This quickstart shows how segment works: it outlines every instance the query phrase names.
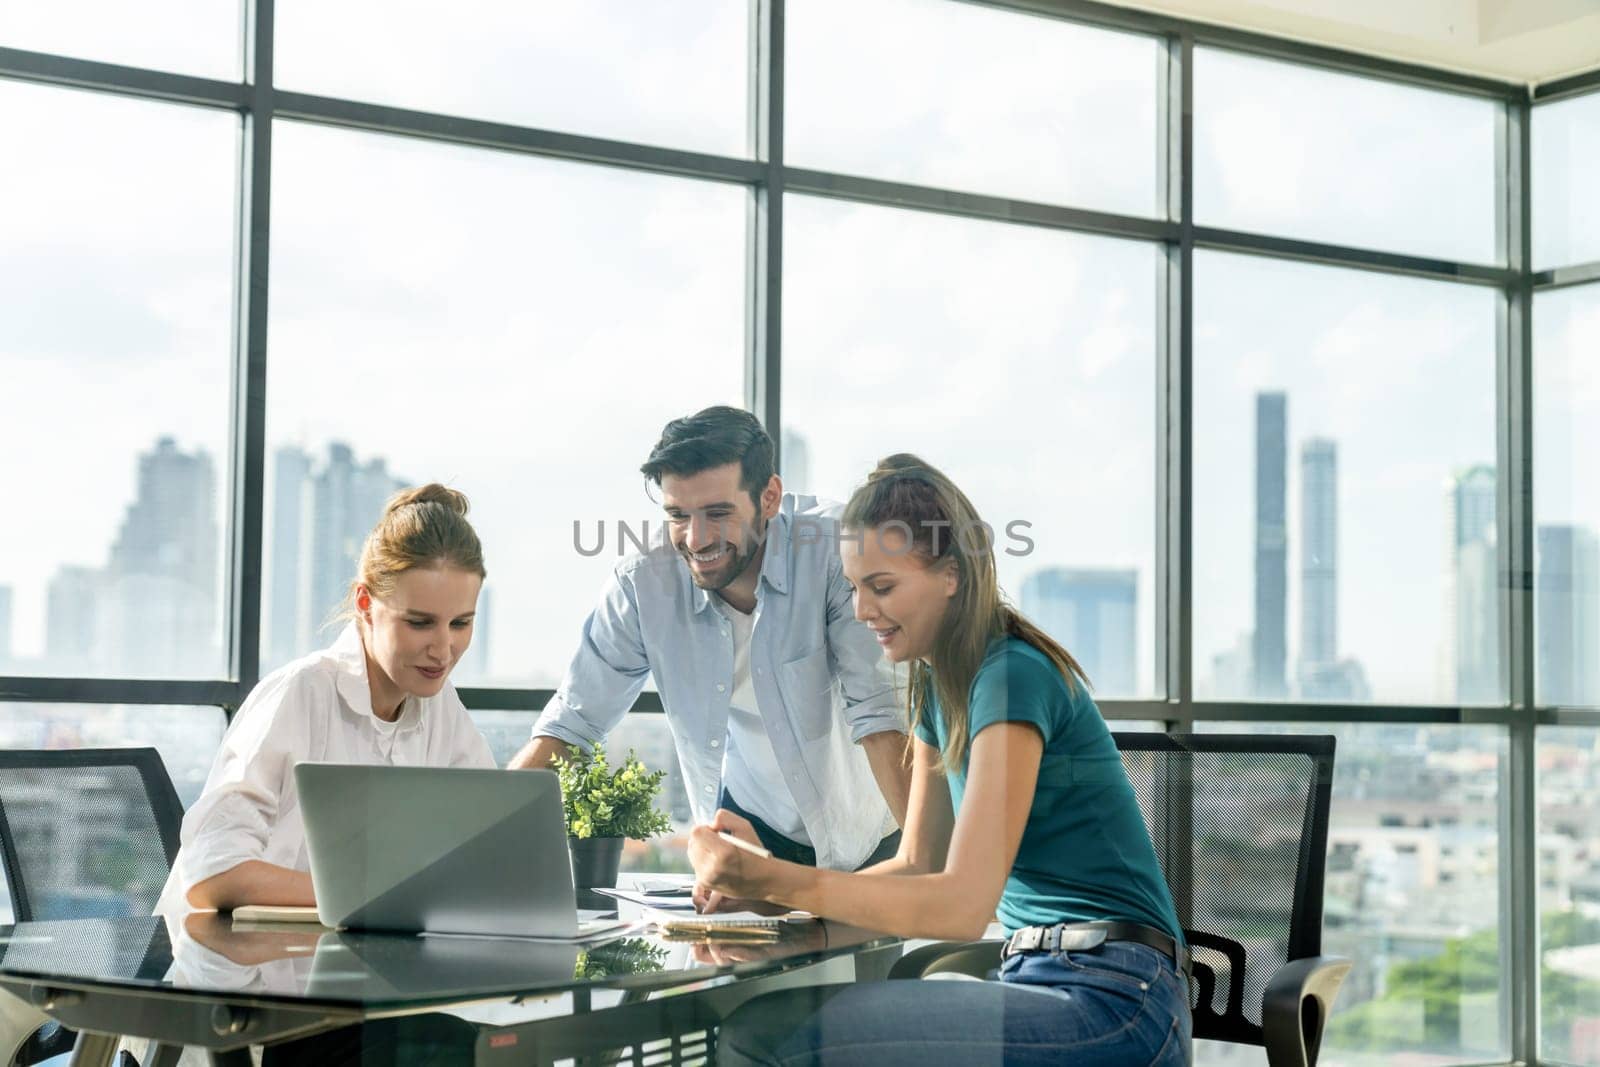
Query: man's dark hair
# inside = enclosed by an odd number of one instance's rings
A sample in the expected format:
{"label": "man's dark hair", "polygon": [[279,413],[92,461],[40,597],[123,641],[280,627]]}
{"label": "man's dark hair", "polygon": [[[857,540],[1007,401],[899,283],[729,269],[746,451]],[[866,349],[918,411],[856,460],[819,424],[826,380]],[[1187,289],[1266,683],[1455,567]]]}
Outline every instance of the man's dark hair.
{"label": "man's dark hair", "polygon": [[687,477],[736,461],[741,465],[740,485],[759,507],[759,497],[774,473],[774,442],[759,421],[750,412],[728,406],[714,406],[668,423],[648,459],[640,469],[647,479],[659,486],[664,475]]}

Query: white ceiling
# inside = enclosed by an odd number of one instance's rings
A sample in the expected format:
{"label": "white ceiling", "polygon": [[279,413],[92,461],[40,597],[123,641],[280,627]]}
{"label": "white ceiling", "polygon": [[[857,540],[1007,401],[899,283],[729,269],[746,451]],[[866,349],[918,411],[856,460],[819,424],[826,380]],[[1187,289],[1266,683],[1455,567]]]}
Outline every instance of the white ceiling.
{"label": "white ceiling", "polygon": [[1600,0],[1110,0],[1125,6],[1509,81],[1534,84],[1600,67]]}

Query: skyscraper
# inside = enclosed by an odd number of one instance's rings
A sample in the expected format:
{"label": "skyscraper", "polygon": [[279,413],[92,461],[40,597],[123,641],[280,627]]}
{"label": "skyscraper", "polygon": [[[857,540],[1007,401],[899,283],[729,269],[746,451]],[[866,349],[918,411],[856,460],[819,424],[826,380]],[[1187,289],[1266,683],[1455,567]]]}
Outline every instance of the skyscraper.
{"label": "skyscraper", "polygon": [[1100,697],[1127,697],[1137,695],[1137,574],[1136,570],[1052,567],[1032,573],[1021,585],[1021,610],[1066,647],[1083,666]]}
{"label": "skyscraper", "polygon": [[1301,446],[1300,601],[1300,645],[1296,674],[1300,696],[1308,700],[1354,702],[1370,699],[1370,689],[1362,666],[1352,659],[1340,660],[1338,644],[1338,467],[1336,442],[1312,437]]}
{"label": "skyscraper", "polygon": [[95,658],[98,606],[102,599],[102,572],[94,568],[64,564],[52,577],[47,588],[46,659],[54,673],[88,674],[105,666]]}
{"label": "skyscraper", "polygon": [[1456,700],[1462,704],[1500,702],[1502,695],[1500,670],[1496,472],[1492,465],[1476,465],[1455,475],[1448,484],[1447,511],[1449,535],[1446,589],[1447,633],[1452,634],[1448,659]]}
{"label": "skyscraper", "polygon": [[215,476],[211,457],[201,449],[191,454],[180,451],[172,438],[160,438],[154,450],[140,456],[137,497],[129,507],[110,553],[96,639],[110,670],[132,676],[205,673],[217,668],[220,649],[218,602],[219,566]]}
{"label": "skyscraper", "polygon": [[264,671],[270,671],[309,651],[300,634],[301,553],[305,499],[311,471],[311,457],[298,447],[285,446],[274,452],[272,508],[269,521],[270,543],[266,548],[271,562],[270,581],[266,594],[265,656]]}
{"label": "skyscraper", "polygon": [[336,442],[330,444],[326,464],[311,480],[309,492],[310,512],[301,528],[306,532],[302,558],[302,577],[306,583],[299,598],[298,655],[315,647],[327,636],[322,629],[344,597],[357,568],[364,539],[381,516],[387,499],[405,485],[387,472],[386,461],[380,457],[359,465],[350,446]]}
{"label": "skyscraper", "polygon": [[1287,396],[1280,392],[1256,394],[1255,473],[1255,553],[1254,622],[1252,644],[1253,697],[1260,699],[1281,699],[1287,695],[1286,601],[1287,583],[1286,472],[1287,457]]}
{"label": "skyscraper", "polygon": [[1536,531],[1537,700],[1542,704],[1567,706],[1600,704],[1600,541],[1592,530],[1574,525],[1544,525]]}
{"label": "skyscraper", "polygon": [[1305,676],[1337,660],[1337,552],[1338,548],[1337,449],[1333,441],[1315,437],[1304,442],[1301,448],[1300,601],[1299,673],[1303,689]]}

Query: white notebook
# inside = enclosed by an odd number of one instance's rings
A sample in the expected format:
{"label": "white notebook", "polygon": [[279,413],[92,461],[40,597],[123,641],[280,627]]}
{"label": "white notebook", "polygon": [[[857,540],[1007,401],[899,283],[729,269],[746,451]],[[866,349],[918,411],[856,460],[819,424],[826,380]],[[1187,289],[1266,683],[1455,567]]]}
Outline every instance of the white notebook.
{"label": "white notebook", "polygon": [[243,905],[232,910],[231,915],[234,922],[273,923],[305,924],[322,925],[318,916],[318,909],[314,906]]}
{"label": "white notebook", "polygon": [[807,911],[792,911],[776,915],[765,915],[751,911],[717,912],[705,914],[687,914],[677,910],[665,910],[646,907],[642,918],[658,925],[690,925],[700,927],[714,927],[721,926],[755,928],[778,928],[785,924],[814,921],[816,917]]}

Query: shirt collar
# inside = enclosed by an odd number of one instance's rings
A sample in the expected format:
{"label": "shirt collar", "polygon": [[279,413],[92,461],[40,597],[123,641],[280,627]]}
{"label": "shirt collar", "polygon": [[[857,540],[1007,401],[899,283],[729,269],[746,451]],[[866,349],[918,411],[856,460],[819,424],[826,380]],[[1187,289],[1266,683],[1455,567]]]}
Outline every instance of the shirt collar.
{"label": "shirt collar", "polygon": [[420,724],[419,700],[409,694],[402,704],[399,718],[393,723],[382,720],[373,712],[365,652],[358,625],[355,621],[350,621],[325,654],[325,658],[336,668],[335,677],[336,688],[347,708],[358,720],[367,721],[381,731],[397,731],[411,729]]}
{"label": "shirt collar", "polygon": [[[771,586],[780,594],[787,594],[789,581],[789,515],[782,510],[767,524],[765,548],[759,580]],[[712,606],[712,594],[694,583],[687,564],[680,558],[679,562],[690,582],[693,610],[697,615]]]}

